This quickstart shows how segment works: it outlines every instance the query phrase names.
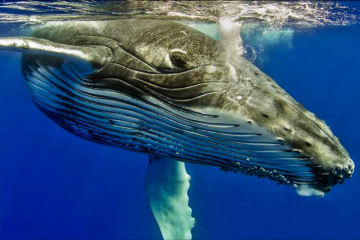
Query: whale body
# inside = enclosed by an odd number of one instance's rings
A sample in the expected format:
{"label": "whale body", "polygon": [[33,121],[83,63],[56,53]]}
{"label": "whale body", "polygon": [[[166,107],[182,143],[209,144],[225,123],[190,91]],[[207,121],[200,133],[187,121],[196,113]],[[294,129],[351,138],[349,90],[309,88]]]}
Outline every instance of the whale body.
{"label": "whale body", "polygon": [[291,185],[302,195],[313,194],[321,196],[330,191],[332,187],[351,177],[354,171],[354,164],[346,150],[325,123],[298,103],[271,78],[241,56],[234,53],[228,57],[223,45],[207,35],[181,23],[150,20],[120,20],[114,21],[65,22],[48,24],[36,30],[31,37],[0,38],[0,49],[22,52],[22,72],[32,100],[41,111],[66,130],[80,137],[97,143],[149,154],[150,162],[146,179],[146,189],[149,202],[164,238],[191,238],[191,228],[195,225],[188,204],[187,191],[189,187],[189,177],[186,173],[184,162],[215,166],[223,170],[268,178],[280,184]]}

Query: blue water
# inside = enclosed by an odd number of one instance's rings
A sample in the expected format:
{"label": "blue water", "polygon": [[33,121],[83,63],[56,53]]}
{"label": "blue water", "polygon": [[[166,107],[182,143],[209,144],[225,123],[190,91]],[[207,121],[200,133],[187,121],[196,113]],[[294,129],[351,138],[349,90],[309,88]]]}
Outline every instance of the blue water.
{"label": "blue water", "polygon": [[[144,179],[148,156],[91,143],[72,135],[59,127],[39,111],[30,100],[21,75],[19,54],[8,52],[0,52],[0,226],[0,239],[154,239],[162,237],[146,200],[144,189]],[[195,239],[359,239],[360,201],[360,178],[356,168],[353,178],[334,188],[331,193],[320,199],[299,197],[291,187],[279,186],[269,180],[221,171],[217,168],[187,164],[187,171],[192,177],[189,194],[196,225],[192,232]],[[360,90],[360,25],[337,27],[318,27],[306,30],[295,30],[290,47],[283,44],[268,44],[255,63],[260,69],[275,79],[286,91],[307,108],[326,121],[357,165],[360,158],[359,148]],[[254,39],[243,37],[244,45],[251,44]]]}

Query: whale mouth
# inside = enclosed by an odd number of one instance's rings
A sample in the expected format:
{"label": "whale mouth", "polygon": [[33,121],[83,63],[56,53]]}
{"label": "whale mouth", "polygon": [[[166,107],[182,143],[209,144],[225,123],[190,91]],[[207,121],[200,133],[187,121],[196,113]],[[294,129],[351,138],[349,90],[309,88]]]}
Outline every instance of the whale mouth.
{"label": "whale mouth", "polygon": [[[274,159],[267,162],[273,166],[269,167],[262,163],[256,162],[252,159],[248,165],[240,163],[235,164],[236,168],[228,167],[221,167],[221,170],[227,171],[240,172],[246,175],[255,176],[262,178],[267,178],[276,181],[278,185],[283,185],[292,186],[300,196],[312,196],[323,197],[332,190],[332,188],[338,184],[344,184],[345,180],[352,178],[352,174],[354,173],[354,165],[351,159],[348,160],[352,163],[347,165],[347,167],[342,167],[338,166],[334,168],[332,172],[328,172],[320,166],[314,163],[313,159],[300,157],[296,160],[292,159],[293,163],[292,165],[286,164],[280,164],[274,165]],[[299,168],[300,162],[303,162],[303,166]]]}
{"label": "whale mouth", "polygon": [[350,159],[347,161],[351,163],[344,167],[342,167],[339,165],[335,167],[331,172],[325,172],[321,173],[319,180],[316,184],[300,184],[295,187],[297,192],[301,196],[316,196],[321,197],[325,196],[325,194],[330,192],[335,185],[340,184],[344,184],[345,180],[352,178],[352,174],[354,173],[354,166],[353,161]]}

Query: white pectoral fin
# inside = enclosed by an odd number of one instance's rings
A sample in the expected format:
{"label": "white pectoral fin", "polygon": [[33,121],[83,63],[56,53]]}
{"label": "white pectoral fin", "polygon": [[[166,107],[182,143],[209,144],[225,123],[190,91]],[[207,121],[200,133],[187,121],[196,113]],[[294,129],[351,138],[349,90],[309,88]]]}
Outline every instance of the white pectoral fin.
{"label": "white pectoral fin", "polygon": [[190,186],[190,176],[187,174],[184,163],[169,158],[156,156],[150,156],[150,161],[146,175],[146,190],[147,198],[154,216],[158,224],[164,239],[192,239],[191,230],[195,225],[195,220],[191,215],[192,211],[188,204],[189,200],[187,193]]}
{"label": "white pectoral fin", "polygon": [[99,69],[109,62],[112,56],[112,52],[109,48],[101,46],[92,47],[82,46],[76,46],[58,43],[43,39],[31,37],[10,37],[6,38],[0,38],[0,50],[3,50],[19,52],[24,54],[50,56],[62,58],[66,60],[75,64],[86,71],[90,73]]}

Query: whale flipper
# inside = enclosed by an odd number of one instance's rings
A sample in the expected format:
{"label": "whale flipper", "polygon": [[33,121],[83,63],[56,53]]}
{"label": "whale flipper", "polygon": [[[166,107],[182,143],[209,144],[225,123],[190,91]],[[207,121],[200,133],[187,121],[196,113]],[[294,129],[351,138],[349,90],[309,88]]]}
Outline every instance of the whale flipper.
{"label": "whale flipper", "polygon": [[10,37],[6,38],[0,38],[0,50],[3,50],[19,52],[23,54],[48,56],[61,58],[65,60],[70,63],[74,64],[87,74],[93,73],[100,69],[107,64],[110,60],[112,56],[111,50],[109,48],[102,46],[76,46],[58,43],[43,39],[32,37]]}
{"label": "whale flipper", "polygon": [[195,225],[195,220],[191,215],[192,210],[188,205],[189,199],[187,194],[190,184],[189,182],[190,178],[185,169],[185,164],[182,162],[174,160],[170,158],[155,156],[150,156],[150,161],[146,175],[146,190],[147,198],[154,216],[158,224],[164,239],[192,239],[191,230]]}

